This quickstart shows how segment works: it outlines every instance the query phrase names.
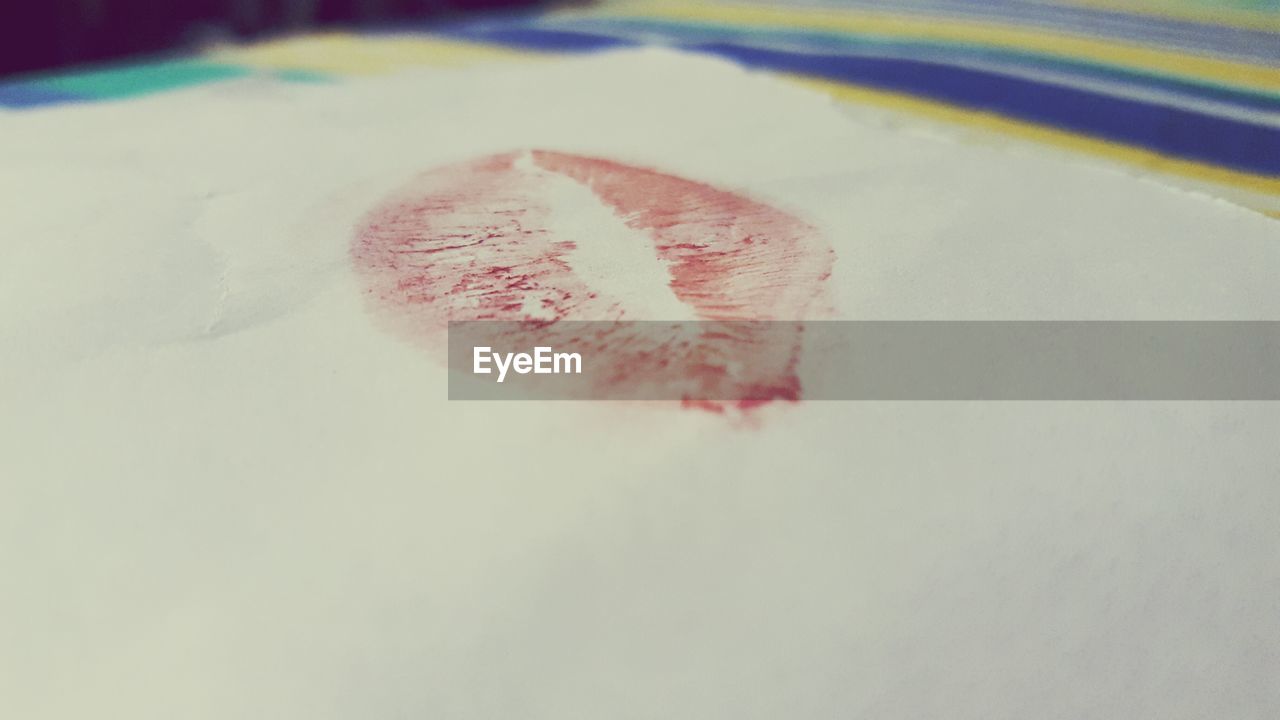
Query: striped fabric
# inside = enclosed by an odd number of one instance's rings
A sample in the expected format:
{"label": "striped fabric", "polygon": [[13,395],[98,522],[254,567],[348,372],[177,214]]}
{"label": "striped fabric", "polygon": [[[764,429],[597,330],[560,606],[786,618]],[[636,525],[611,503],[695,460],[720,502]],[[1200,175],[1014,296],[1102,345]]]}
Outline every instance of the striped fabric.
{"label": "striped fabric", "polygon": [[31,79],[0,86],[0,106],[23,107],[118,97],[264,72],[286,82],[332,80],[348,74],[385,71],[408,65],[465,62],[548,53],[579,53],[642,45],[659,45],[718,56],[811,85],[847,102],[869,103],[947,123],[958,123],[1102,157],[1280,217],[1280,0],[1193,1],[1039,2],[1032,0],[920,0],[775,3],[692,3],[643,0],[541,14],[474,20],[443,27],[405,27],[360,35],[322,35],[225,51],[197,61],[160,63],[84,74]]}

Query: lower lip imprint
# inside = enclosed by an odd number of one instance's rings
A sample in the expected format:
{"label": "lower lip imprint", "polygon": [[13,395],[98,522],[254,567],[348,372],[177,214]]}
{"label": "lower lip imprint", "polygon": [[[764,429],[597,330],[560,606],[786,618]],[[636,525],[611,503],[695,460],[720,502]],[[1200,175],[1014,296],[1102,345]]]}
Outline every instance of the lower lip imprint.
{"label": "lower lip imprint", "polygon": [[[824,309],[824,287],[835,257],[814,228],[790,214],[744,196],[673,175],[604,159],[540,150],[493,155],[425,172],[370,213],[359,227],[352,246],[353,261],[377,312],[386,316],[400,333],[429,344],[442,338],[449,321],[492,320],[537,320],[547,343],[557,320],[666,320],[671,318],[635,317],[625,298],[609,297],[609,291],[574,269],[573,256],[579,242],[556,236],[551,228],[557,213],[572,210],[557,205],[547,188],[568,179],[587,189],[627,227],[649,238],[657,260],[667,267],[669,291],[699,320],[803,320]],[[691,372],[682,384],[685,405],[721,412],[729,404],[746,410],[775,400],[798,401],[802,393],[796,371],[802,344],[799,323],[782,344],[776,329],[753,339],[752,333],[707,332],[689,349]],[[609,367],[609,384],[645,383],[632,356],[635,348],[655,340],[614,336],[589,338],[555,338],[558,347],[584,342],[595,348],[591,362]],[[587,390],[584,397],[609,396],[610,387]],[[639,332],[620,324],[615,332]]]}

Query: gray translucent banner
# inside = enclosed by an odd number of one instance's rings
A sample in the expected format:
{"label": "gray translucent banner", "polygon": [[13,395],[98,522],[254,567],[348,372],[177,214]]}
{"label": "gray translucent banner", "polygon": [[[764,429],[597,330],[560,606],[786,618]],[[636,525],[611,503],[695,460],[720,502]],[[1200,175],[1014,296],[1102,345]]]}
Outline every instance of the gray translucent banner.
{"label": "gray translucent banner", "polygon": [[669,400],[748,403],[791,400],[1280,400],[1280,321],[1069,321],[941,321],[505,322],[479,321],[449,323],[449,398],[456,400]]}

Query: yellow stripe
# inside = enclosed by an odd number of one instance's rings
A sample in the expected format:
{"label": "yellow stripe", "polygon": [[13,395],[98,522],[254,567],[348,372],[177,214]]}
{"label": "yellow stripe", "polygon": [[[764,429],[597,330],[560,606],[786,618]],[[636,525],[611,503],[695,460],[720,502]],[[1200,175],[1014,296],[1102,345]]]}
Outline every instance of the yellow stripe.
{"label": "yellow stripe", "polygon": [[990,113],[963,109],[909,96],[794,75],[784,76],[817,89],[840,100],[869,103],[954,123],[980,127],[1002,134],[1015,136],[1097,156],[1101,156],[1160,172],[1242,189],[1265,195],[1280,196],[1280,179],[1235,171],[1165,156],[1150,151],[1084,136],[1048,127],[1020,122]]}
{"label": "yellow stripe", "polygon": [[1280,33],[1280,16],[1265,11],[1219,5],[1211,7],[1172,3],[1161,0],[1075,0],[1067,4],[1137,15],[1145,15],[1170,19],[1190,21],[1203,24]]}
{"label": "yellow stripe", "polygon": [[866,11],[786,8],[734,5],[687,5],[660,1],[606,6],[603,14],[609,17],[631,16],[765,27],[787,27],[896,36],[1010,48],[1094,60],[1100,62],[1212,80],[1221,83],[1270,91],[1280,90],[1280,69],[1156,49],[1135,44],[1009,26],[905,17]]}
{"label": "yellow stripe", "polygon": [[534,57],[538,55],[477,44],[422,37],[402,36],[371,37],[339,33],[327,33],[263,43],[217,51],[213,55],[216,59],[258,67],[278,69],[298,69],[324,73],[365,75],[383,73],[406,67],[466,65],[484,60]]}

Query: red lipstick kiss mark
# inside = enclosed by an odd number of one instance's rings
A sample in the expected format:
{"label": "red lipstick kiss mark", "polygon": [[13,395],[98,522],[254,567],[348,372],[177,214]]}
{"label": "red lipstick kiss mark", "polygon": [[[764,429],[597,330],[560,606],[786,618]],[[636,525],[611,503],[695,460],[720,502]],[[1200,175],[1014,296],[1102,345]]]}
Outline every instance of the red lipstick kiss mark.
{"label": "red lipstick kiss mark", "polygon": [[[574,340],[596,347],[593,362],[610,364],[610,383],[645,383],[634,371],[636,356],[675,350],[652,338],[605,336],[590,338],[556,337],[555,320],[803,320],[825,311],[823,288],[835,257],[814,228],[790,214],[745,196],[676,176],[613,161],[549,151],[536,150],[495,155],[426,172],[372,212],[357,231],[352,250],[354,264],[377,308],[410,338],[428,341],[441,337],[450,320],[538,320],[540,343],[562,347]],[[801,341],[799,324],[782,344],[776,328],[755,338],[748,329],[734,334],[708,331],[693,347],[681,347],[691,371],[686,404],[720,411],[724,404],[703,398],[729,398],[744,410],[773,400],[799,400],[801,389],[796,373]],[[647,237],[657,262],[665,266],[667,288],[655,287],[649,293],[672,293],[690,317],[637,317],[637,298],[603,276],[594,277],[574,259],[582,244],[594,241],[592,231],[567,238],[555,220],[580,212],[581,199],[565,202],[564,188],[584,190],[636,236]],[[630,275],[625,267],[605,271],[608,276]]]}

